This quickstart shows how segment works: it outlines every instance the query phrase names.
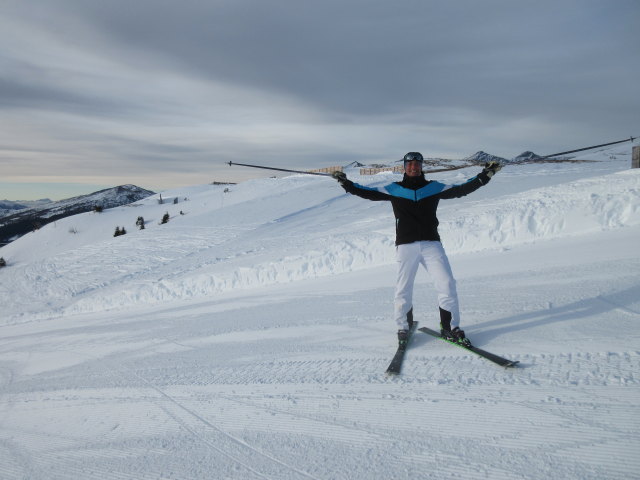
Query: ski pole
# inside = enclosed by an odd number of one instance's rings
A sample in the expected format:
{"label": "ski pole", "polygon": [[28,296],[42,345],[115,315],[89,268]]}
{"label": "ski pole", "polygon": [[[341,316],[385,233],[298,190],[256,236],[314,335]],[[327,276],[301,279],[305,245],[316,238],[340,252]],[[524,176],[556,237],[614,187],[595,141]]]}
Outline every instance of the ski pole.
{"label": "ski pole", "polygon": [[566,154],[578,152],[592,149],[611,145],[628,142],[632,142],[635,138],[631,136],[629,139],[622,140],[603,144],[573,150],[562,152],[556,153],[551,155],[547,155],[540,158],[544,159]]}
{"label": "ski pole", "polygon": [[329,173],[317,172],[304,171],[288,169],[272,167],[257,165],[246,164],[229,161],[229,166],[235,165],[248,167],[255,168],[271,170],[286,172],[304,174],[310,175],[327,176],[333,176]]}

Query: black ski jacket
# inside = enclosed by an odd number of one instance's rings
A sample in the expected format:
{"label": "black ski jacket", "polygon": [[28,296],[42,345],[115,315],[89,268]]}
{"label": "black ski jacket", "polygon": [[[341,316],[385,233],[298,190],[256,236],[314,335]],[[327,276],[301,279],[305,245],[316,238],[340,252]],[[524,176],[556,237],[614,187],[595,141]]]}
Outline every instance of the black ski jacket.
{"label": "black ski jacket", "polygon": [[346,192],[373,201],[391,201],[396,221],[396,245],[411,243],[418,241],[440,241],[438,230],[439,222],[436,215],[439,200],[462,197],[476,190],[489,182],[490,178],[483,171],[480,174],[459,185],[448,185],[435,181],[426,180],[424,175],[417,177],[409,177],[405,174],[402,181],[392,183],[382,187],[374,188],[363,186],[348,180],[344,181],[342,185]]}

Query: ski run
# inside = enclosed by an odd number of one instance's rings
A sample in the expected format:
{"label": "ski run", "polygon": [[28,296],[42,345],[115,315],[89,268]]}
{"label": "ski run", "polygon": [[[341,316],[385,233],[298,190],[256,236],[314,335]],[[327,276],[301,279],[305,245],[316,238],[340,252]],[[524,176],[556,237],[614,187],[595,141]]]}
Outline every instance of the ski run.
{"label": "ski run", "polygon": [[[400,376],[384,375],[398,345],[392,314],[395,277],[394,224],[390,204],[349,197],[332,178],[300,175],[252,180],[236,185],[200,185],[163,192],[164,205],[154,196],[130,205],[61,219],[0,249],[8,265],[0,270],[0,479],[101,479],[316,479],[489,479],[493,480],[634,479],[640,476],[640,169],[631,169],[629,144],[580,155],[595,162],[506,165],[488,185],[466,197],[439,203],[440,232],[458,282],[463,328],[475,346],[520,363],[507,369],[418,331],[412,336]],[[426,271],[418,272],[413,312],[421,327],[438,328],[436,297]],[[480,166],[426,176],[456,184],[480,172]],[[356,170],[346,172],[355,182],[376,187],[398,179],[398,175],[359,176]],[[128,234],[113,238],[115,226],[125,226]],[[134,226],[138,215],[147,221],[144,231]],[[167,224],[159,225],[165,212],[171,217]]]}

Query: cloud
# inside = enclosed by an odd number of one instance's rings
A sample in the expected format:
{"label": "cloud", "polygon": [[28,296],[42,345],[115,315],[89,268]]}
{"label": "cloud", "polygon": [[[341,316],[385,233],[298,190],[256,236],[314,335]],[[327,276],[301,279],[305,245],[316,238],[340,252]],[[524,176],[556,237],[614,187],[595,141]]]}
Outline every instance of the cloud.
{"label": "cloud", "polygon": [[529,3],[493,0],[444,2],[411,0],[397,2],[343,1],[304,2],[285,0],[211,1],[37,0],[4,2],[0,30],[0,165],[8,177],[18,174],[21,165],[40,162],[42,174],[73,175],[79,171],[91,176],[144,172],[168,185],[169,178],[189,180],[174,173],[207,171],[213,163],[250,158],[287,167],[395,159],[411,149],[460,158],[481,149],[504,156],[513,156],[526,149],[546,152],[638,134],[638,65],[640,5],[634,0],[611,2],[566,0]]}

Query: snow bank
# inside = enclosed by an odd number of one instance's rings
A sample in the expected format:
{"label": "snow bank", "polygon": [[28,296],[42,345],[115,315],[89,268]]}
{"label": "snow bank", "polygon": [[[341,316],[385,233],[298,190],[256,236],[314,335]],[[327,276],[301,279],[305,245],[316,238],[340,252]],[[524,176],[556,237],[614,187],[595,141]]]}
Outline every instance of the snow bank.
{"label": "snow bank", "polygon": [[482,201],[466,205],[462,211],[451,212],[456,207],[447,207],[443,203],[439,217],[446,220],[441,222],[440,231],[449,253],[469,252],[489,248],[507,248],[521,244],[591,233],[640,224],[640,170],[630,170],[601,177],[581,180],[545,188],[540,188],[512,195],[501,196],[492,201]]}

